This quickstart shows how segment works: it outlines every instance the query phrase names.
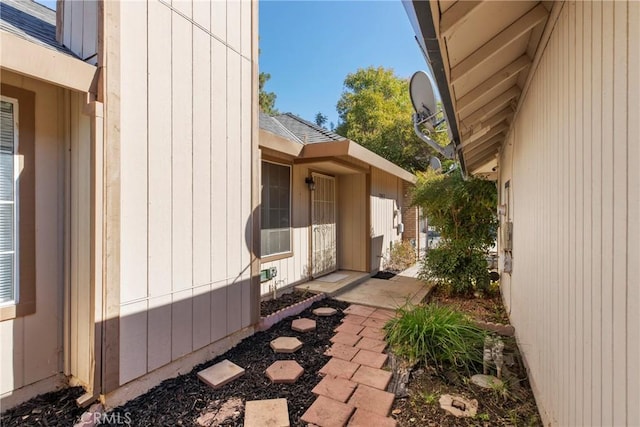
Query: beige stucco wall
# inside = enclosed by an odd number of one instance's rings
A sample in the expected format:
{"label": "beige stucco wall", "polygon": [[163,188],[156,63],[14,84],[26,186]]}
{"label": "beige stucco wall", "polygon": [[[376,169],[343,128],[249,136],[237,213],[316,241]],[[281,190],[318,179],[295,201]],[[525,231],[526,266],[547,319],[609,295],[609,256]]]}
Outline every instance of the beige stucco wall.
{"label": "beige stucco wall", "polygon": [[121,2],[119,11],[120,63],[120,207],[119,263],[119,384],[126,383],[250,325],[251,320],[251,200],[253,151],[252,134],[253,51],[258,36],[253,29],[253,2],[218,2],[186,1],[173,3],[150,1],[146,2]]}
{"label": "beige stucco wall", "polygon": [[500,158],[500,188],[504,201],[504,184],[510,180],[511,190],[510,214],[513,225],[513,275],[502,273],[503,296],[529,369],[532,385],[545,422],[554,425],[637,425],[640,421],[640,269],[640,146],[638,142],[640,115],[640,3],[636,2],[565,3]]}
{"label": "beige stucco wall", "polygon": [[[3,408],[13,405],[15,399],[22,400],[51,389],[58,383],[57,375],[63,371],[63,294],[64,288],[65,162],[64,122],[65,116],[65,91],[52,85],[2,70],[1,75],[2,83],[35,92],[35,149],[36,187],[35,191],[36,207],[36,314],[0,322],[0,393]],[[35,386],[34,392],[28,392],[20,397],[20,387]]]}

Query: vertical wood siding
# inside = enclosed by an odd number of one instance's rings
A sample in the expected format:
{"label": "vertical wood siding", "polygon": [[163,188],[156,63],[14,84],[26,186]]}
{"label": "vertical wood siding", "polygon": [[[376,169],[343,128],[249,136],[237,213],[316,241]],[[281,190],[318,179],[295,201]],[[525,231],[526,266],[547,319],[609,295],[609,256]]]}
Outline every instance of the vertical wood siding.
{"label": "vertical wood siding", "polygon": [[95,65],[97,62],[97,56],[92,56],[97,53],[98,19],[98,0],[66,0],[63,2],[62,15],[62,44],[68,48],[82,59],[89,58],[87,62]]}
{"label": "vertical wood siding", "polygon": [[14,390],[51,377],[63,371],[63,342],[64,240],[65,145],[61,136],[65,135],[64,121],[68,107],[64,90],[48,84],[2,70],[2,83],[35,92],[35,147],[36,187],[35,191],[36,207],[36,310],[34,314],[0,322],[0,346],[2,353],[0,360],[0,395],[10,395]]}
{"label": "vertical wood siding", "polygon": [[504,183],[511,181],[511,216],[514,224],[513,275],[502,274],[503,295],[529,368],[536,397],[546,420],[557,425],[635,425],[640,419],[640,373],[638,365],[640,350],[640,229],[639,123],[640,87],[640,4],[636,2],[567,2],[564,6],[500,158],[500,188],[504,204]]}
{"label": "vertical wood siding", "polygon": [[[370,196],[371,210],[371,225],[370,236],[372,240],[371,249],[371,266],[372,272],[380,269],[384,269],[384,259],[388,256],[391,246],[401,240],[402,235],[398,233],[396,228],[397,224],[402,222],[400,211],[403,203],[402,184],[402,180],[377,168],[372,168],[371,177],[371,192]],[[398,215],[393,214],[397,209]]]}
{"label": "vertical wood siding", "polygon": [[121,270],[120,385],[250,325],[251,161],[251,128],[252,46],[256,35],[252,34],[251,2],[245,1],[215,2],[183,1],[178,2],[146,1],[121,3],[121,204]]}
{"label": "vertical wood siding", "polygon": [[338,268],[356,271],[366,271],[366,239],[368,238],[366,217],[367,213],[366,204],[368,200],[366,189],[366,174],[353,174],[338,177],[337,185],[338,195]]}

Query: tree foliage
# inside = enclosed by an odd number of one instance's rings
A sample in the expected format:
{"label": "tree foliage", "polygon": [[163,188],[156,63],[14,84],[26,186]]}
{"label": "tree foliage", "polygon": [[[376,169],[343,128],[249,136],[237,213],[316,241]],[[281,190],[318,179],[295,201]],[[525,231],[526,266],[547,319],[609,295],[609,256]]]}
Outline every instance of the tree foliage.
{"label": "tree foliage", "polygon": [[328,117],[322,113],[320,112],[319,112],[315,115],[315,119],[314,120],[316,125],[324,128],[328,120]]}
{"label": "tree foliage", "polygon": [[340,134],[364,146],[374,152],[408,170],[413,171],[426,169],[430,157],[434,152],[414,134],[412,120],[413,110],[409,95],[409,81],[395,75],[392,69],[386,69],[382,67],[368,67],[357,71],[346,76],[344,83],[344,90],[337,104],[337,109],[341,122],[335,131]]}
{"label": "tree foliage", "polygon": [[268,81],[271,77],[270,73],[260,72],[259,75],[259,106],[261,111],[269,115],[273,115],[278,114],[278,110],[275,107],[275,103],[277,96],[274,92],[268,92],[265,90],[265,86]]}
{"label": "tree foliage", "polygon": [[441,245],[428,251],[423,267],[423,275],[437,279],[455,293],[463,294],[471,292],[476,289],[484,289],[490,284],[485,254],[495,241],[498,223],[495,208],[497,201],[497,191],[494,183],[477,178],[471,178],[464,180],[459,170],[446,174],[440,174],[430,171],[418,174],[418,179],[413,198],[414,204],[421,206],[431,225],[439,231],[441,236]]}

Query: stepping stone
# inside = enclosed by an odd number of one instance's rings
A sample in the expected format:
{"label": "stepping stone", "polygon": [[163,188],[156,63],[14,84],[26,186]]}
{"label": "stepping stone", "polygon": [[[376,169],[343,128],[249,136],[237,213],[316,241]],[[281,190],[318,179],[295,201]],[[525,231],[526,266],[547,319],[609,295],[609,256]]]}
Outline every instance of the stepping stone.
{"label": "stepping stone", "polygon": [[397,421],[390,417],[385,417],[380,415],[373,412],[358,408],[356,410],[349,423],[349,427],[369,427],[373,426],[378,427],[397,427]]}
{"label": "stepping stone", "polygon": [[350,360],[354,363],[356,363],[374,368],[382,368],[384,365],[388,357],[386,354],[382,353],[374,352],[367,350],[359,350],[359,352]]}
{"label": "stepping stone", "polygon": [[376,309],[371,307],[368,307],[360,305],[352,305],[347,308],[348,309],[343,310],[344,313],[357,315],[365,317],[369,317],[372,313],[374,313]]}
{"label": "stepping stone", "polygon": [[360,336],[352,334],[345,332],[339,332],[333,336],[330,340],[333,343],[338,343],[350,346],[354,346],[361,338]]}
{"label": "stepping stone", "polygon": [[278,383],[293,384],[304,372],[304,370],[297,362],[289,360],[285,360],[283,361],[276,361],[266,369],[265,373],[273,383]]}
{"label": "stepping stone", "polygon": [[334,331],[337,332],[344,332],[356,335],[364,329],[364,326],[358,325],[354,323],[342,323],[342,324],[335,328]]}
{"label": "stepping stone", "polygon": [[386,343],[387,342],[375,339],[364,337],[354,345],[358,348],[382,353],[386,347]]}
{"label": "stepping stone", "polygon": [[312,391],[314,394],[328,397],[341,402],[346,402],[354,391],[358,384],[343,378],[328,376],[326,376],[316,385]]}
{"label": "stepping stone", "polygon": [[346,316],[342,319],[343,324],[344,323],[353,323],[357,325],[359,325],[363,323],[367,318],[362,316],[351,314],[350,314]]}
{"label": "stepping stone", "polygon": [[328,363],[322,367],[319,371],[320,375],[325,375],[350,379],[356,371],[360,365],[347,361],[342,360],[334,357],[335,358],[330,359]]}
{"label": "stepping stone", "polygon": [[369,317],[361,323],[364,326],[379,328],[382,329],[387,322],[387,320],[383,320]]}
{"label": "stepping stone", "polygon": [[360,366],[351,378],[352,381],[381,390],[385,390],[387,387],[392,377],[392,372],[366,366]]}
{"label": "stepping stone", "polygon": [[361,350],[357,348],[338,343],[334,343],[327,351],[325,351],[324,355],[338,358],[347,361],[349,361]]}
{"label": "stepping stone", "polygon": [[270,342],[271,348],[277,353],[293,353],[301,348],[303,344],[300,340],[294,337],[278,337]]}
{"label": "stepping stone", "polygon": [[353,406],[322,396],[319,396],[306,412],[301,417],[302,421],[322,427],[345,426],[354,410]]}
{"label": "stepping stone", "polygon": [[347,403],[359,409],[363,409],[386,417],[390,412],[395,396],[393,393],[383,391],[363,385],[359,385]]}
{"label": "stepping stone", "polygon": [[245,373],[244,369],[228,360],[224,360],[216,364],[197,373],[197,375],[201,380],[215,389],[219,388],[243,375]]}
{"label": "stepping stone", "polygon": [[281,398],[279,399],[273,399],[253,401],[247,401],[245,408],[244,427],[290,427],[287,400]]}
{"label": "stepping stone", "polygon": [[384,340],[385,336],[385,333],[383,329],[371,327],[365,327],[365,328],[361,330],[358,334],[361,336],[371,338],[378,340]]}
{"label": "stepping stone", "polygon": [[487,389],[493,389],[502,385],[503,381],[494,376],[490,375],[477,374],[470,377],[470,381],[480,387]]}
{"label": "stepping stone", "polygon": [[311,312],[316,315],[321,317],[325,317],[335,315],[337,312],[337,310],[329,307],[322,307],[315,309]]}
{"label": "stepping stone", "polygon": [[389,310],[381,309],[376,309],[373,313],[368,316],[368,317],[377,319],[387,321],[395,317],[395,312]]}
{"label": "stepping stone", "polygon": [[316,329],[316,321],[311,319],[305,318],[299,318],[301,319],[296,319],[292,321],[291,329],[300,332],[308,332],[312,331]]}

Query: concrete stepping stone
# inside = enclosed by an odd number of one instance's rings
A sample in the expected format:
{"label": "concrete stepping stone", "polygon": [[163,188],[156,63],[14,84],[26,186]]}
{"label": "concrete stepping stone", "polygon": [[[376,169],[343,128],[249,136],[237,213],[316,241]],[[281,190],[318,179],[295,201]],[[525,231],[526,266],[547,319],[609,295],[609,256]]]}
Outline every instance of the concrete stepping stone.
{"label": "concrete stepping stone", "polygon": [[247,401],[245,406],[244,427],[290,427],[287,400],[281,398],[279,399],[272,399],[252,401]]}
{"label": "concrete stepping stone", "polygon": [[303,344],[298,338],[292,337],[278,337],[270,342],[270,347],[277,353],[293,353],[301,348]]}
{"label": "concrete stepping stone", "polygon": [[348,426],[351,427],[397,427],[397,421],[390,417],[385,417],[380,415],[373,412],[358,408],[353,415],[350,420]]}
{"label": "concrete stepping stone", "polygon": [[338,358],[347,361],[349,361],[361,350],[357,348],[338,343],[334,343],[327,351],[325,351],[324,355]]}
{"label": "concrete stepping stone", "polygon": [[382,329],[387,322],[387,320],[383,320],[369,317],[361,323],[364,326],[373,327]]}
{"label": "concrete stepping stone", "polygon": [[322,396],[319,396],[306,412],[301,417],[302,421],[322,427],[345,426],[354,410],[353,406]]}
{"label": "concrete stepping stone", "polygon": [[364,326],[358,325],[354,323],[342,323],[342,324],[335,328],[334,331],[337,332],[344,332],[356,335],[357,334],[361,332],[364,328]]}
{"label": "concrete stepping stone", "polygon": [[291,384],[301,377],[305,370],[295,361],[287,360],[282,361],[277,361],[268,367],[265,372],[268,378],[274,383],[280,383]]}
{"label": "concrete stepping stone", "polygon": [[328,397],[341,402],[346,402],[352,394],[358,384],[343,378],[329,376],[325,376],[312,390],[312,393]]}
{"label": "concrete stepping stone", "polygon": [[373,351],[382,353],[386,347],[386,342],[381,340],[372,339],[372,338],[363,337],[363,338],[359,340],[355,346],[361,349]]}
{"label": "concrete stepping stone", "polygon": [[392,377],[392,372],[361,365],[351,378],[352,381],[381,390],[385,390],[387,387]]}
{"label": "concrete stepping stone", "polygon": [[376,309],[372,307],[368,307],[360,305],[356,305],[354,304],[352,305],[351,305],[343,311],[344,313],[349,314],[360,315],[358,316],[368,317],[373,313],[374,313]]}
{"label": "concrete stepping stone", "polygon": [[322,317],[326,317],[334,315],[337,313],[337,310],[333,308],[327,307],[321,307],[316,309],[315,308],[312,312],[316,315]]}
{"label": "concrete stepping stone", "polygon": [[362,337],[358,335],[351,334],[346,332],[339,332],[333,336],[330,340],[333,343],[338,343],[350,346],[354,346]]}
{"label": "concrete stepping stone", "polygon": [[378,340],[384,340],[385,336],[385,333],[383,329],[371,327],[365,327],[365,328],[361,330],[358,334],[361,336],[371,338]]}
{"label": "concrete stepping stone", "polygon": [[382,368],[387,360],[388,356],[383,353],[374,352],[367,350],[361,350],[350,360],[354,363],[357,363],[363,365],[374,368]]}
{"label": "concrete stepping stone", "polygon": [[359,325],[363,323],[363,322],[368,319],[365,317],[353,314],[346,315],[342,320],[343,323],[353,323],[357,325]]}
{"label": "concrete stepping stone", "polygon": [[359,409],[363,409],[386,417],[390,412],[395,396],[394,394],[363,385],[359,385],[347,403]]}
{"label": "concrete stepping stone", "polygon": [[245,370],[239,366],[226,359],[197,373],[198,378],[213,388],[217,389],[234,380],[242,376],[245,372]]}
{"label": "concrete stepping stone", "polygon": [[308,332],[316,330],[316,321],[311,319],[305,318],[299,318],[301,319],[296,319],[292,321],[291,328],[292,330],[300,332]]}
{"label": "concrete stepping stone", "polygon": [[325,375],[350,379],[356,371],[360,366],[358,364],[336,358],[334,357],[327,362],[319,371],[320,375]]}

